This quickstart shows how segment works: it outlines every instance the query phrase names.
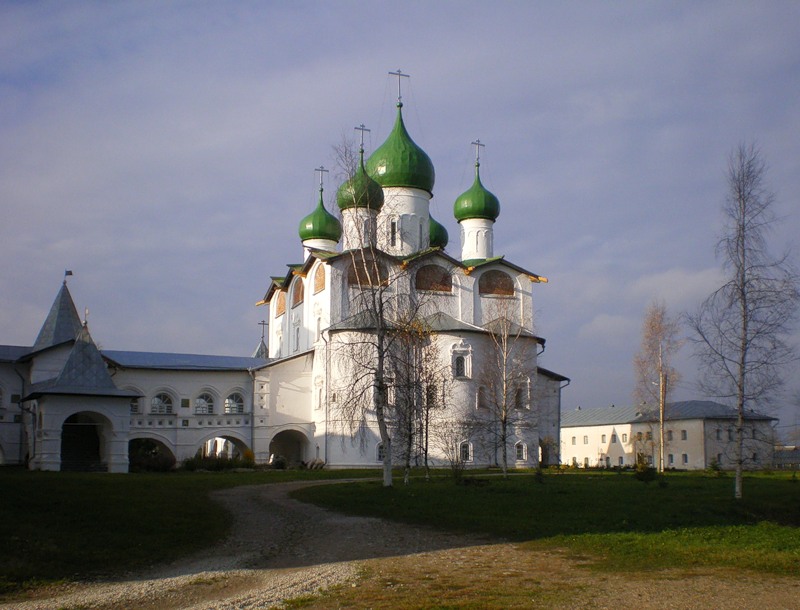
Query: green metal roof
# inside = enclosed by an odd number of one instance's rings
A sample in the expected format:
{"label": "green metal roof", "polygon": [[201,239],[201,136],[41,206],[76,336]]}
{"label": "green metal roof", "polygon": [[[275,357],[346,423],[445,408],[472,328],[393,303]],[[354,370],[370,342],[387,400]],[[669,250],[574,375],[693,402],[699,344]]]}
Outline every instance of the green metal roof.
{"label": "green metal roof", "polygon": [[313,212],[301,220],[299,226],[299,236],[302,241],[313,239],[323,239],[338,242],[342,234],[342,227],[340,221],[325,209],[323,201],[323,188],[319,189],[319,200],[317,206]]}
{"label": "green metal roof", "polygon": [[377,211],[381,209],[384,201],[383,191],[380,184],[369,176],[365,168],[363,156],[364,152],[362,147],[359,152],[360,156],[359,164],[354,175],[339,187],[337,194],[337,204],[340,210],[355,208],[366,208]]}
{"label": "green metal roof", "polygon": [[447,246],[449,239],[448,233],[445,227],[431,216],[429,218],[429,229],[430,247],[435,247],[444,248]]}
{"label": "green metal roof", "polygon": [[454,204],[454,213],[455,217],[459,222],[466,219],[479,218],[489,219],[495,221],[499,215],[500,211],[500,206],[498,198],[483,186],[480,179],[479,168],[480,163],[475,163],[475,178],[471,187],[457,198]]}
{"label": "green metal roof", "polygon": [[402,103],[398,102],[397,106],[398,110],[397,117],[392,131],[384,143],[374,151],[367,162],[367,171],[382,187],[410,187],[422,189],[432,194],[435,177],[434,167],[429,157],[410,137],[405,127],[402,116]]}

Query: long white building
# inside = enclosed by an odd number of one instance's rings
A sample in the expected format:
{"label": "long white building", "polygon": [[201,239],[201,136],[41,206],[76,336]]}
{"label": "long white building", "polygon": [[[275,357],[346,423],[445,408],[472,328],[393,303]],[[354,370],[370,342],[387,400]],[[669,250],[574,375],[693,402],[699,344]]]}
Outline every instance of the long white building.
{"label": "long white building", "polygon": [[[660,429],[658,412],[637,407],[613,405],[605,408],[569,410],[562,412],[561,433],[561,464],[582,467],[631,467],[641,461],[654,466],[659,464],[660,448]],[[664,429],[664,468],[700,470],[716,466],[723,469],[735,468],[735,432],[736,410],[716,402],[695,400],[671,403],[666,406]],[[748,469],[771,467],[773,461],[774,441],[773,424],[776,418],[749,411],[745,414],[743,466]]]}
{"label": "long white building", "polygon": [[[366,405],[354,436],[345,403],[352,407],[354,387],[369,363],[358,362],[348,350],[365,337],[374,336],[374,320],[367,302],[377,286],[391,322],[413,315],[435,357],[436,382],[420,383],[421,402],[435,407],[434,427],[464,429],[463,435],[447,439],[468,466],[496,465],[503,454],[492,420],[500,385],[496,365],[496,337],[505,333],[515,344],[514,372],[505,378],[504,402],[510,406],[506,447],[510,467],[559,463],[561,390],[568,378],[539,367],[538,358],[546,343],[534,328],[534,289],[548,280],[496,254],[492,229],[500,214],[499,200],[482,185],[477,157],[473,186],[454,201],[454,215],[460,226],[460,246],[456,254],[448,253],[448,232],[429,215],[435,177],[432,161],[412,140],[403,124],[402,103],[398,103],[396,122],[386,141],[365,160],[363,149],[354,176],[337,190],[338,215],[324,208],[322,186],[318,202],[300,222],[297,263],[290,264],[272,278],[261,304],[269,309],[269,333],[252,358],[166,353],[99,351],[78,315],[65,280],[33,346],[0,346],[0,457],[6,463],[27,463],[30,468],[48,470],[87,468],[117,472],[128,471],[129,452],[139,439],[148,439],[179,461],[202,451],[252,452],[258,464],[280,455],[292,462],[319,460],[332,467],[379,466],[383,452],[374,415]],[[442,465],[451,453],[440,438],[426,443],[429,461]],[[386,369],[391,402],[400,400],[401,388],[390,387],[398,372]],[[389,417],[392,435],[400,433],[399,406]]]}

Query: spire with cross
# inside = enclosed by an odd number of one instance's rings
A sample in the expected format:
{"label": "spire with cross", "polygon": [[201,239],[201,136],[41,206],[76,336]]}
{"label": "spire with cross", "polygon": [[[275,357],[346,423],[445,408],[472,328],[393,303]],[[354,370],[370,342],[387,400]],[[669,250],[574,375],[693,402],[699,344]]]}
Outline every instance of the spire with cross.
{"label": "spire with cross", "polygon": [[486,146],[478,139],[474,140],[476,141],[471,142],[471,145],[475,146],[475,166],[478,167],[480,166],[480,149]]}
{"label": "spire with cross", "polygon": [[354,128],[356,130],[360,132],[360,147],[359,151],[362,155],[364,151],[364,136],[365,132],[368,133],[372,131],[365,127],[363,123],[358,126]]}
{"label": "spire with cross", "polygon": [[401,86],[402,78],[410,78],[410,75],[404,73],[399,69],[396,71],[391,71],[387,74],[397,77],[398,81],[398,100],[397,105],[402,108],[402,97]]}
{"label": "spire with cross", "polygon": [[324,174],[329,172],[329,170],[325,168],[321,165],[319,168],[315,168],[314,172],[319,172],[319,190],[321,194],[323,190],[323,182]]}

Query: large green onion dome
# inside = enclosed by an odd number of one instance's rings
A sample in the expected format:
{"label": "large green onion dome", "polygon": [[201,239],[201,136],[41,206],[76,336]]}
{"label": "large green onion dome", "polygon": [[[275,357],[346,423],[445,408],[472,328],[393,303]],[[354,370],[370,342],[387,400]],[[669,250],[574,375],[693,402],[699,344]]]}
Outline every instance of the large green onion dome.
{"label": "large green onion dome", "polygon": [[454,205],[454,213],[455,217],[459,222],[466,219],[481,218],[495,221],[499,215],[500,210],[500,206],[498,198],[483,186],[480,179],[479,168],[480,164],[476,161],[475,168],[475,178],[472,186],[457,198]]}
{"label": "large green onion dome", "polygon": [[323,190],[320,186],[319,195],[319,200],[317,206],[313,212],[301,220],[299,227],[299,234],[301,241],[316,239],[330,240],[336,242],[340,240],[342,233],[342,226],[338,219],[325,209],[323,202]]}
{"label": "large green onion dome", "polygon": [[444,249],[447,245],[449,240],[449,236],[446,228],[431,216],[429,218],[429,227],[430,247],[438,247]]}
{"label": "large green onion dome", "polygon": [[411,187],[424,190],[432,194],[435,177],[434,167],[429,157],[410,137],[404,125],[402,117],[402,102],[398,102],[397,106],[398,110],[397,117],[392,131],[386,141],[372,153],[367,162],[367,171],[382,187]]}
{"label": "large green onion dome", "polygon": [[366,208],[376,211],[380,210],[384,201],[383,191],[381,185],[369,176],[364,165],[364,152],[363,147],[359,151],[360,157],[359,164],[354,175],[339,187],[337,194],[337,206],[342,210],[353,208]]}

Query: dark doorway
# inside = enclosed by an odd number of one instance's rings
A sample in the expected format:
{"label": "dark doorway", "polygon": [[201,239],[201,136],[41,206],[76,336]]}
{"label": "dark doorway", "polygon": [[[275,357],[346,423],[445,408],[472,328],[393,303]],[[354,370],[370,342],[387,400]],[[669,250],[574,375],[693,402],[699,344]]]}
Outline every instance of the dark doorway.
{"label": "dark doorway", "polygon": [[100,472],[107,472],[107,465],[102,462],[100,451],[100,432],[103,425],[97,417],[90,413],[77,413],[66,419],[62,427],[61,442],[61,471]]}

